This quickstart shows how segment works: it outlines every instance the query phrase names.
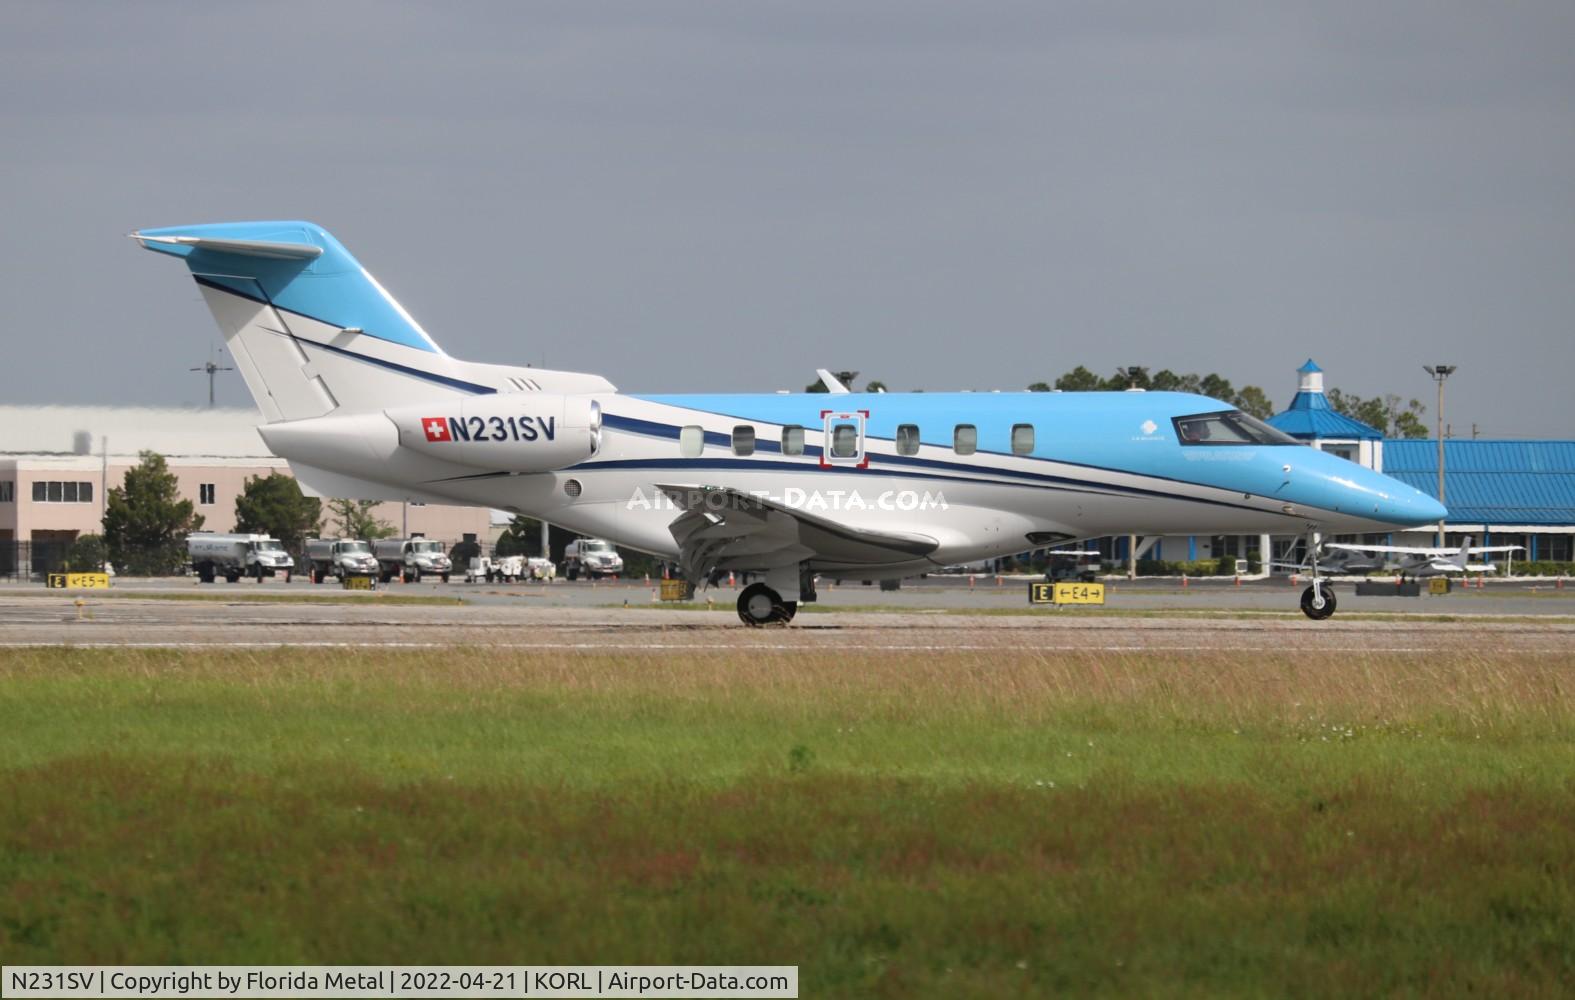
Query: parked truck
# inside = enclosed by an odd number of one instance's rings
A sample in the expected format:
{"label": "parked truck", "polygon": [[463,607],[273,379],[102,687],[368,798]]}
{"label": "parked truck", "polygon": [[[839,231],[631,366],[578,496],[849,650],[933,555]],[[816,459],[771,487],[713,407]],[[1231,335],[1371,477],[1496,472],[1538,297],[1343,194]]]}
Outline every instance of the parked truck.
{"label": "parked truck", "polygon": [[309,563],[310,577],[313,583],[321,583],[331,577],[343,580],[349,577],[379,577],[382,568],[367,542],[355,539],[308,539],[306,543],[306,558]]}
{"label": "parked truck", "polygon": [[564,576],[571,581],[582,575],[593,577],[620,574],[624,567],[623,560],[611,543],[603,539],[581,538],[567,543],[564,553]]}
{"label": "parked truck", "polygon": [[380,564],[382,582],[387,583],[398,575],[405,583],[420,582],[425,577],[437,576],[446,584],[452,572],[452,563],[440,542],[422,537],[377,539],[372,544],[372,551]]}
{"label": "parked truck", "polygon": [[201,583],[211,583],[220,575],[232,584],[243,576],[251,576],[260,584],[264,577],[282,574],[288,583],[295,562],[278,541],[266,535],[213,533],[203,532],[189,535],[186,540],[188,556],[193,570]]}

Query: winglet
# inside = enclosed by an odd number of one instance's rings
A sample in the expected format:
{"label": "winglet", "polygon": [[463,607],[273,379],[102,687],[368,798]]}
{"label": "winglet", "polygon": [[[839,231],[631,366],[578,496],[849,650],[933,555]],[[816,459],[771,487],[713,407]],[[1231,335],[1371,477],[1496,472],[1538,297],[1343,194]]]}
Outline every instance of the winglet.
{"label": "winglet", "polygon": [[834,376],[828,369],[817,369],[816,373],[830,394],[850,394],[850,389]]}

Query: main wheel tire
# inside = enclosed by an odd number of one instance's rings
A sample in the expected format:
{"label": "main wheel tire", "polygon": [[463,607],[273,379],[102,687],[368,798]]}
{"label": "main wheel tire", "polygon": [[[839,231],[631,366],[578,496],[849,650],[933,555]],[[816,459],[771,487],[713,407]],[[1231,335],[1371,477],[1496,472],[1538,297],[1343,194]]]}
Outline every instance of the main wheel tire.
{"label": "main wheel tire", "polygon": [[756,582],[741,590],[737,603],[738,616],[745,624],[758,627],[770,624],[786,623],[791,620],[796,612],[797,602],[785,602],[777,592],[764,584]]}
{"label": "main wheel tire", "polygon": [[[1337,604],[1336,598],[1332,588],[1325,584],[1315,590],[1312,586],[1307,587],[1301,598],[1301,609],[1308,618],[1319,621],[1327,619],[1334,614]],[[1319,590],[1323,598],[1321,606],[1317,605]]]}

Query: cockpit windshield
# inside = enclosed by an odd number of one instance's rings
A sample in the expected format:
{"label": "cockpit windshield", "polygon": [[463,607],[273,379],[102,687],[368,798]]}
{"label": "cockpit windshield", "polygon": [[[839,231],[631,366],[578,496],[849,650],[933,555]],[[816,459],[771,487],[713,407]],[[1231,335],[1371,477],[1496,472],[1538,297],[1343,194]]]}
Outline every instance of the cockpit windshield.
{"label": "cockpit windshield", "polygon": [[1174,421],[1179,441],[1184,445],[1302,445],[1300,441],[1250,415],[1236,410],[1176,417]]}

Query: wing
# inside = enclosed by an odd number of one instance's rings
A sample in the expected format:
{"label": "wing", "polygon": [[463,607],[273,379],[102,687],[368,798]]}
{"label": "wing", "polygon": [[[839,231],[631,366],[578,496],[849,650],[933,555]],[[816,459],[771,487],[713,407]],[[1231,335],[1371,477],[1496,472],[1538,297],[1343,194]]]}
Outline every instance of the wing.
{"label": "wing", "polygon": [[1467,550],[1470,554],[1476,554],[1498,552],[1509,552],[1522,551],[1524,547],[1515,545],[1504,546],[1472,547]]}
{"label": "wing", "polygon": [[680,549],[680,562],[687,577],[698,582],[717,570],[737,568],[757,569],[810,562],[814,568],[828,569],[885,566],[922,561],[939,546],[939,540],[922,534],[881,531],[851,526],[729,488],[657,484],[658,488],[682,511],[669,528]]}
{"label": "wing", "polygon": [[1373,545],[1360,545],[1341,543],[1326,543],[1323,548],[1344,551],[1377,554],[1395,554],[1414,555],[1435,558],[1457,554],[1458,550],[1421,547],[1412,547]]}

